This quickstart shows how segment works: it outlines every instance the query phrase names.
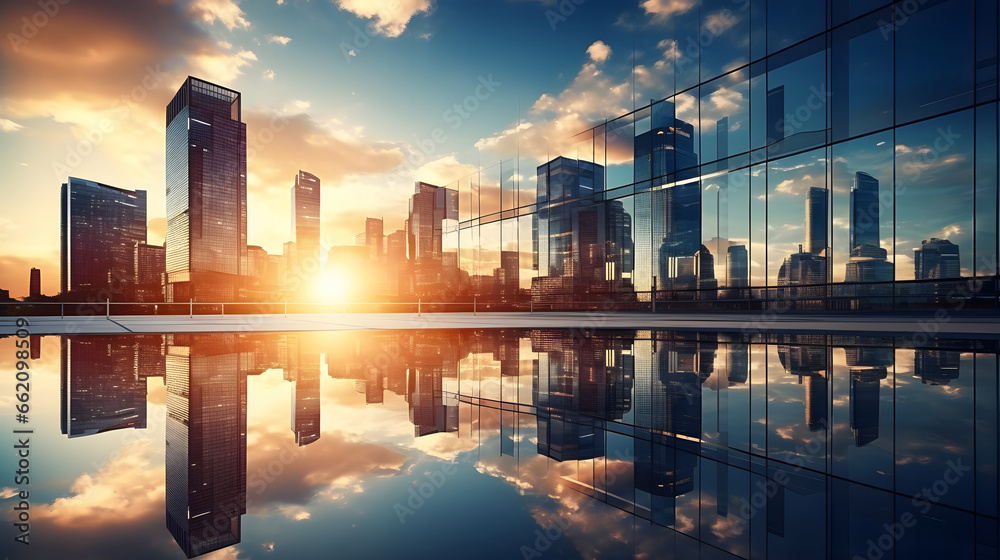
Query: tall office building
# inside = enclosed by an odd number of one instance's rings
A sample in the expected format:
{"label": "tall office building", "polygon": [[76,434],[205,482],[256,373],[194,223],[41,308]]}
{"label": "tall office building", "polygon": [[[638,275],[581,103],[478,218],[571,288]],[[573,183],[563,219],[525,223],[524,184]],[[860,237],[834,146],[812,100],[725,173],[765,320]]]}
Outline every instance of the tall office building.
{"label": "tall office building", "polygon": [[321,181],[313,174],[300,170],[291,189],[292,225],[295,248],[294,262],[290,263],[290,273],[298,278],[298,293],[307,292],[314,289],[320,272],[320,247]]}
{"label": "tall office building", "polygon": [[134,288],[135,302],[164,302],[163,287],[163,278],[165,274],[166,252],[165,246],[150,245],[144,242],[140,242],[135,245],[133,257],[134,263]]}
{"label": "tall office building", "polygon": [[880,243],[879,220],[880,222],[879,181],[865,172],[858,171],[850,192],[849,241],[850,250],[864,244],[880,247]]}
{"label": "tall office building", "polygon": [[233,301],[241,296],[247,274],[247,201],[246,126],[241,120],[241,93],[189,76],[166,108],[166,198],[167,228],[166,243],[167,301],[186,301],[190,298],[203,301]]}
{"label": "tall office building", "polygon": [[189,558],[237,544],[241,539],[241,516],[246,513],[247,373],[253,354],[239,352],[237,334],[179,336],[168,349],[166,360],[167,411],[166,426],[165,476],[166,525],[171,534]]}
{"label": "tall office building", "polygon": [[959,246],[946,239],[932,238],[928,240],[923,240],[920,248],[914,248],[915,279],[919,280],[928,279],[947,279],[960,277],[961,271]]}
{"label": "tall office building", "polygon": [[384,233],[383,220],[376,218],[366,218],[364,238],[364,244],[369,247],[371,255],[371,261],[376,262],[381,262],[384,258]]}
{"label": "tall office building", "polygon": [[41,270],[37,268],[31,268],[29,278],[29,297],[37,297],[42,295],[41,288]]}
{"label": "tall office building", "polygon": [[737,245],[730,245],[727,250],[727,275],[728,287],[735,288],[744,288],[749,286],[749,258],[746,245],[741,244]]}
{"label": "tall office building", "polygon": [[823,256],[827,246],[828,189],[824,187],[810,187],[805,203],[805,251],[815,256]]}
{"label": "tall office building", "polygon": [[131,298],[129,292],[134,276],[134,248],[137,243],[146,243],[146,190],[130,191],[95,182],[70,177],[61,189],[61,292],[100,297],[104,299],[126,301]]}
{"label": "tall office building", "polygon": [[457,255],[453,252],[445,252],[444,247],[445,232],[457,232],[458,224],[458,194],[456,190],[437,186],[418,181],[415,185],[415,193],[410,197],[408,218],[406,224],[409,259],[413,268],[413,285],[418,294],[441,294],[453,291],[456,279],[452,273],[457,272]]}

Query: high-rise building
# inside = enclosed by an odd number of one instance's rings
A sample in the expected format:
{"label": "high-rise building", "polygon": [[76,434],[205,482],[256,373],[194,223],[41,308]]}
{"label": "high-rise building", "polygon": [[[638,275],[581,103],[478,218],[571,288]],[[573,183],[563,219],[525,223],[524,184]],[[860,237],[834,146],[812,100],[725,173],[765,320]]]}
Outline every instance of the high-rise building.
{"label": "high-rise building", "polygon": [[246,513],[247,375],[253,352],[240,352],[238,334],[180,336],[168,349],[166,359],[167,412],[166,425],[165,480],[166,522],[168,530],[189,558],[237,544],[241,539],[241,517]]}
{"label": "high-rise building", "polygon": [[296,250],[294,260],[290,265],[291,272],[299,279],[297,292],[304,295],[315,289],[320,272],[320,256],[321,181],[313,174],[300,170],[291,189],[292,225],[292,232]]}
{"label": "high-rise building", "polygon": [[240,297],[247,277],[247,203],[246,126],[241,119],[241,93],[192,77],[188,77],[166,108],[166,198],[167,228],[166,243],[166,301],[186,301],[190,298],[205,301],[232,301]]}
{"label": "high-rise building", "polygon": [[41,288],[41,270],[37,268],[31,268],[29,278],[29,297],[37,297],[42,295]]}
{"label": "high-rise building", "polygon": [[914,248],[915,279],[919,280],[928,279],[947,279],[960,277],[961,273],[959,246],[946,239],[932,238],[928,240],[923,240],[920,248]]}
{"label": "high-rise building", "polygon": [[365,245],[369,247],[371,254],[371,261],[376,262],[381,262],[384,258],[384,233],[383,220],[378,218],[366,218],[364,235]]}
{"label": "high-rise building", "polygon": [[828,189],[824,187],[810,187],[805,203],[805,252],[818,257],[824,255],[827,248]]}
{"label": "high-rise building", "polygon": [[866,244],[876,247],[880,247],[880,218],[879,181],[865,172],[857,171],[850,193],[849,246],[851,250],[861,245]]}
{"label": "high-rise building", "polygon": [[407,253],[407,235],[405,230],[398,230],[386,236],[386,260],[387,296],[404,296],[410,292]]}
{"label": "high-rise building", "polygon": [[728,287],[735,288],[744,288],[749,286],[749,258],[746,245],[741,244],[737,245],[730,245],[727,250],[727,275]]}
{"label": "high-rise building", "polygon": [[452,283],[454,279],[452,273],[457,266],[457,255],[444,251],[444,241],[446,232],[457,232],[458,224],[458,192],[453,189],[437,186],[418,181],[415,186],[415,194],[410,197],[408,218],[406,222],[409,259],[413,268],[415,290],[420,294],[433,293],[442,293],[453,291],[445,286]]}
{"label": "high-rise building", "polygon": [[862,283],[891,282],[894,278],[894,264],[887,261],[887,250],[868,244],[855,246],[851,251],[849,260],[846,264],[845,281]]}
{"label": "high-rise building", "polygon": [[146,190],[130,191],[95,182],[70,177],[61,189],[61,292],[98,297],[102,299],[126,301],[131,298],[130,289],[134,276],[134,248],[137,243],[146,243]]}
{"label": "high-rise building", "polygon": [[134,286],[135,302],[160,302],[164,301],[163,279],[165,274],[166,250],[165,246],[150,245],[144,242],[140,242],[135,245],[133,258],[135,275],[134,280]]}

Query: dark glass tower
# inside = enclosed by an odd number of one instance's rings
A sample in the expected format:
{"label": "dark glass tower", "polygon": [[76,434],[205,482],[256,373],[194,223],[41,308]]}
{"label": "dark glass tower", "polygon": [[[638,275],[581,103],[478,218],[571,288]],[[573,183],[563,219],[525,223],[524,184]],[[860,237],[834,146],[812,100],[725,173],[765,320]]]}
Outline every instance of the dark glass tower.
{"label": "dark glass tower", "polygon": [[61,432],[71,438],[91,435],[124,428],[142,429],[146,428],[146,371],[138,371],[136,357],[138,349],[134,340],[108,336],[89,336],[85,337],[63,337],[60,345],[61,357]]}
{"label": "dark glass tower", "polygon": [[166,243],[167,301],[186,301],[190,298],[205,301],[232,301],[240,296],[244,277],[248,274],[247,247],[246,125],[241,120],[241,93],[189,76],[166,109],[166,200],[167,228]]}
{"label": "dark glass tower", "polygon": [[292,273],[299,276],[297,285],[300,290],[313,287],[320,269],[320,235],[321,181],[314,175],[300,170],[295,178],[295,182],[291,190],[292,220],[293,237],[295,242],[294,263],[291,263]]}
{"label": "dark glass tower", "polygon": [[167,407],[165,464],[166,490],[166,526],[176,541],[189,558],[240,543],[241,538],[241,516],[246,513],[247,377],[249,363],[254,360],[251,352],[239,352],[237,335],[185,335],[167,350],[166,362]]}
{"label": "dark glass tower", "polygon": [[134,245],[146,242],[146,191],[129,191],[90,181],[70,177],[61,190],[61,291],[113,300],[125,301],[129,299],[129,291],[134,275]]}
{"label": "dark glass tower", "polygon": [[879,228],[880,211],[879,204],[879,181],[867,173],[858,171],[850,192],[850,212],[849,221],[850,249],[852,250],[861,245],[865,244],[880,247]]}
{"label": "dark glass tower", "polygon": [[920,248],[914,248],[915,279],[919,280],[926,279],[935,279],[958,278],[961,273],[959,250],[959,246],[946,239],[932,238],[928,240],[923,240]]}
{"label": "dark glass tower", "polygon": [[29,296],[34,297],[41,296],[41,270],[37,268],[30,268],[29,287]]}
{"label": "dark glass tower", "polygon": [[806,232],[805,247],[805,252],[819,257],[827,248],[827,227],[828,205],[827,196],[828,190],[824,187],[810,187],[805,205],[805,228]]}

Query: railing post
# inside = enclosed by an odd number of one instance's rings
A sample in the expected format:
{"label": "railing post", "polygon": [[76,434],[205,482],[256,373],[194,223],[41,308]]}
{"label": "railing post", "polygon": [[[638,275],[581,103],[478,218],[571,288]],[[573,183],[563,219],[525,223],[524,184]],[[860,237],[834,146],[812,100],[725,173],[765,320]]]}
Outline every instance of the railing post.
{"label": "railing post", "polygon": [[656,303],[657,281],[657,277],[653,275],[652,280],[651,303],[651,312],[654,313],[656,312]]}
{"label": "railing post", "polygon": [[221,315],[224,316],[224,306],[225,306],[224,302],[222,303],[221,304]]}
{"label": "railing post", "polygon": [[285,297],[284,300],[284,318],[288,319],[287,318],[287,297]]}
{"label": "railing post", "polygon": [[477,298],[474,298],[474,317],[477,313]]}
{"label": "railing post", "polygon": [[193,298],[189,298],[189,318],[193,318]]}
{"label": "railing post", "polygon": [[64,303],[62,303],[60,304],[61,308],[61,319],[64,319]]}
{"label": "railing post", "polygon": [[109,297],[106,301],[106,318],[109,319],[110,319],[110,301]]}
{"label": "railing post", "polygon": [[418,298],[418,317],[422,316],[421,315],[421,300],[422,299]]}
{"label": "railing post", "polygon": [[532,314],[533,314],[533,299],[531,300],[529,300],[529,313]]}

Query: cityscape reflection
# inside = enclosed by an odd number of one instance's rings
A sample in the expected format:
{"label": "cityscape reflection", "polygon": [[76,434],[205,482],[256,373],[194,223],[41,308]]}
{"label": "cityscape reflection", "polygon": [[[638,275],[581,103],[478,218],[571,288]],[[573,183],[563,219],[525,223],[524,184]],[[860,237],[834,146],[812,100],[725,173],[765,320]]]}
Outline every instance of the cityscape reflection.
{"label": "cityscape reflection", "polygon": [[[437,460],[474,467],[474,476],[455,483],[467,495],[490,491],[495,479],[516,490],[520,505],[496,505],[499,520],[527,507],[540,535],[566,534],[561,545],[575,557],[638,557],[653,549],[662,558],[772,558],[871,557],[924,558],[933,552],[949,558],[995,557],[997,550],[997,340],[934,340],[914,347],[908,337],[648,331],[519,330],[512,329],[277,334],[208,334],[63,337],[60,344],[61,432],[73,439],[163,423],[166,529],[188,558],[244,543],[260,492],[247,482],[264,470],[248,465],[248,452],[262,436],[247,425],[265,402],[248,398],[248,379],[282,369],[281,379],[291,384],[291,432],[278,435],[302,456],[327,465],[350,459],[329,454],[334,425],[372,422],[366,443],[402,450],[411,468],[384,469],[370,476],[421,477],[428,458],[416,452],[436,446],[452,450]],[[147,417],[147,388],[165,384],[165,421]],[[334,395],[330,387],[348,388],[340,397],[353,403],[349,417],[321,416]],[[312,551],[339,543],[338,533],[313,527],[307,534]],[[395,498],[361,490],[355,498],[391,512]],[[541,551],[533,533],[506,544],[522,555]],[[413,433],[390,442],[390,431],[408,418]],[[367,542],[378,558],[400,544]],[[272,472],[273,478],[317,476],[313,471]],[[387,535],[402,529],[393,518],[379,526]],[[510,557],[510,549],[476,552],[483,557]],[[441,553],[443,557],[467,557],[467,549]],[[332,511],[347,507],[336,500],[322,506]],[[270,481],[282,492],[295,483]],[[136,557],[142,550],[122,550],[123,557]],[[410,502],[408,514],[435,516],[415,509]]]}

